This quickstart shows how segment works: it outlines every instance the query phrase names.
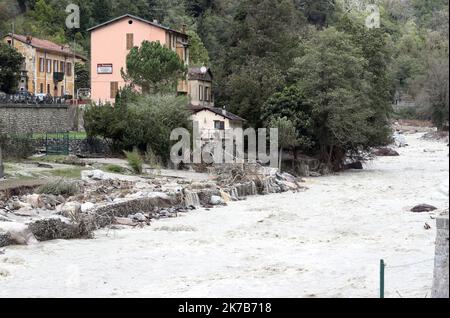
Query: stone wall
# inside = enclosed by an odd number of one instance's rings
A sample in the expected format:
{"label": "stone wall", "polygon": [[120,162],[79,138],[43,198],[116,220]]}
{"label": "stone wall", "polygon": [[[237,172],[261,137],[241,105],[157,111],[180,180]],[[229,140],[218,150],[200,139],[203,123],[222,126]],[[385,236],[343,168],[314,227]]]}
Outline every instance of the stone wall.
{"label": "stone wall", "polygon": [[449,298],[449,216],[447,212],[446,214],[441,216],[437,218],[437,234],[436,245],[435,260],[434,277],[432,293],[432,298]]}
{"label": "stone wall", "polygon": [[55,132],[59,132],[71,130],[72,126],[69,119],[69,107],[66,105],[26,105],[16,104],[14,105],[0,105],[0,122],[2,126],[2,131],[18,134],[33,133]]}

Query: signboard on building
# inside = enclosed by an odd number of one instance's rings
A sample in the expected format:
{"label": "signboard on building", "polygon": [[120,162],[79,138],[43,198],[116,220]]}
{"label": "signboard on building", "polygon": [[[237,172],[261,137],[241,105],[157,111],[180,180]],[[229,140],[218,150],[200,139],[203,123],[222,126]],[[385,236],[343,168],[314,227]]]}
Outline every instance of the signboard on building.
{"label": "signboard on building", "polygon": [[113,72],[113,64],[97,64],[97,73],[100,74],[112,74]]}

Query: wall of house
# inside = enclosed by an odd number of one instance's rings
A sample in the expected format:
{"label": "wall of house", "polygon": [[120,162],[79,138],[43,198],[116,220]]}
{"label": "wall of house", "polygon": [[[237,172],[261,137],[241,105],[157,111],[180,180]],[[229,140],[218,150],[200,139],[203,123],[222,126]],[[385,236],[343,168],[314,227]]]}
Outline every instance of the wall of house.
{"label": "wall of house", "polygon": [[69,118],[68,106],[62,105],[51,105],[47,106],[43,105],[25,105],[16,104],[12,105],[0,105],[0,117],[1,129],[2,131],[16,134],[34,133],[55,132],[70,131],[71,125]]}
{"label": "wall of house", "polygon": [[[191,99],[191,103],[194,107],[195,106],[214,107],[214,102],[212,92],[212,82],[195,80],[189,80],[189,95]],[[205,88],[209,89],[209,96],[208,100],[205,99]],[[204,87],[203,88],[203,97],[201,100],[200,93],[200,86]]]}
{"label": "wall of house", "polygon": [[[35,67],[34,69],[36,51],[33,47],[22,42],[17,40],[14,41],[14,46],[20,54],[21,53],[25,58],[25,68],[24,68],[27,72],[28,80],[27,78],[27,83],[23,84],[24,83],[19,83],[19,87],[23,86],[30,92],[34,93],[35,81],[34,83],[35,73]],[[12,41],[12,38],[9,36],[7,36],[3,39],[4,43],[8,43],[8,41]]]}
{"label": "wall of house", "polygon": [[[49,93],[53,96],[62,96],[63,92],[68,94],[74,96],[74,58],[72,57],[62,55],[49,52],[45,52],[40,50],[36,50],[36,90],[35,88],[36,93],[41,93],[41,87],[42,89],[42,93]],[[57,72],[61,72],[61,62],[65,63],[64,64],[64,80],[61,82],[55,82],[53,76],[55,71],[54,66],[54,61],[58,62]],[[40,65],[40,58],[44,59],[44,72],[41,72]],[[47,72],[47,60],[51,60],[51,68],[50,72]],[[70,63],[71,73],[67,73],[67,63]],[[50,91],[47,90],[50,88]]]}
{"label": "wall of house", "polygon": [[227,118],[225,118],[219,115],[207,110],[203,110],[191,116],[191,120],[199,123],[199,128],[201,131],[204,130],[213,130],[215,129],[214,122],[217,121],[223,121],[225,126],[225,130],[230,129],[238,128],[242,128],[242,123],[240,122],[235,121],[231,121]]}
{"label": "wall of house", "polygon": [[[124,86],[125,82],[121,75],[121,69],[126,69],[126,57],[130,51],[127,48],[127,34],[133,34],[134,46],[140,46],[144,40],[153,41],[158,41],[163,44],[166,44],[166,32],[165,30],[134,19],[124,19],[92,31],[91,34],[91,90],[92,100],[105,102],[106,101],[114,102],[114,98],[111,98],[111,82],[117,82],[119,88]],[[98,74],[97,69],[97,64],[113,64],[113,74]],[[129,25],[129,21],[134,22]]]}
{"label": "wall of house", "polygon": [[[74,60],[73,56],[48,52],[35,48],[18,40],[14,40],[14,46],[25,58],[25,69],[27,72],[28,80],[25,86],[24,84],[20,83],[19,87],[24,85],[30,93],[36,94],[41,92],[41,83],[44,93],[50,93],[53,96],[61,96],[63,92],[68,94],[74,96]],[[55,83],[53,79],[54,65],[54,61],[58,61],[58,71],[60,71],[60,63],[64,61],[65,65],[70,62],[72,71],[70,77],[66,71],[66,66],[64,72],[65,74],[63,82]],[[51,71],[49,74],[47,71],[46,59],[51,60]],[[40,58],[44,58],[44,72],[40,72]],[[4,42],[7,43],[12,40],[10,36],[4,37]],[[48,92],[48,84],[50,84],[50,91]]]}

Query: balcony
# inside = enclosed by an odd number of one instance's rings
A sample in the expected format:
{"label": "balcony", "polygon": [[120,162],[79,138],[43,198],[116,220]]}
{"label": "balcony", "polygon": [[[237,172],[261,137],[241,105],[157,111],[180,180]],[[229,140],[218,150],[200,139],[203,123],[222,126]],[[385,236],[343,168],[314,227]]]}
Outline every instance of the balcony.
{"label": "balcony", "polygon": [[62,72],[54,72],[53,75],[54,82],[62,82],[64,79],[64,75],[66,75]]}

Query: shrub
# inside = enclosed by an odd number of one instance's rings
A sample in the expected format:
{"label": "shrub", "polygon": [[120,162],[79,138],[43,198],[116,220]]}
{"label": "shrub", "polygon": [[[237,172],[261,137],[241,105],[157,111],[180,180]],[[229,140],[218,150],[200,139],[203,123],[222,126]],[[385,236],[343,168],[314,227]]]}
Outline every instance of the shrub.
{"label": "shrub", "polygon": [[143,170],[143,160],[137,148],[134,148],[132,152],[123,151],[125,153],[128,163],[133,171],[137,174],[142,174]]}
{"label": "shrub", "polygon": [[107,165],[105,168],[105,170],[112,173],[116,173],[121,174],[125,172],[125,169],[122,167],[118,165],[110,164],[112,165]]}
{"label": "shrub", "polygon": [[45,184],[38,188],[37,193],[42,194],[57,195],[68,196],[72,196],[77,194],[81,191],[77,182],[65,180],[66,179],[62,178],[55,181],[51,181]]}

